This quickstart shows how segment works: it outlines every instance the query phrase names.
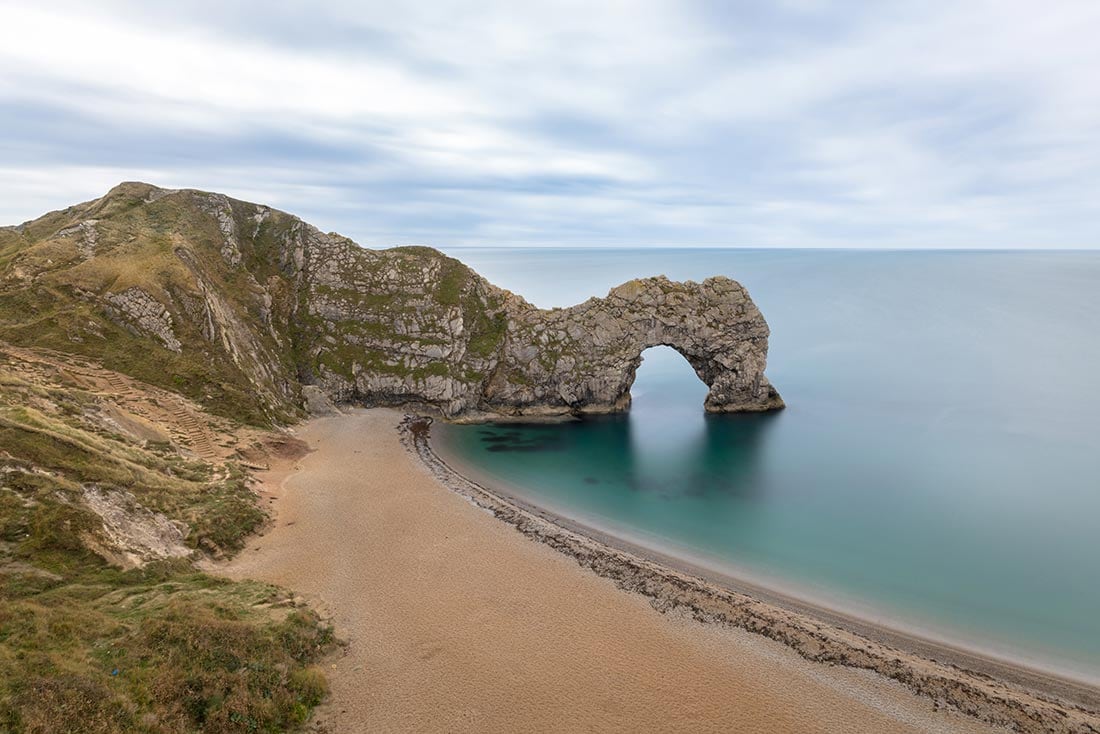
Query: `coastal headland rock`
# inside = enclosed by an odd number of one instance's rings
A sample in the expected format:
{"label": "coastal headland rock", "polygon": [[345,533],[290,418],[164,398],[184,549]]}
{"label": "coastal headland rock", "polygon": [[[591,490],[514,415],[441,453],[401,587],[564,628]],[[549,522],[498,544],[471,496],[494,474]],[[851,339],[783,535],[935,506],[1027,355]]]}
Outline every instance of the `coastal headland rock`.
{"label": "coastal headland rock", "polygon": [[0,228],[0,340],[85,354],[110,367],[187,394],[218,412],[252,422],[286,422],[304,413],[308,406],[419,404],[454,420],[582,415],[626,410],[643,350],[663,344],[680,351],[710,389],[704,407],[711,412],[765,411],[782,407],[782,401],[765,376],[769,331],[765,319],[741,285],[720,275],[700,282],[675,282],[661,276],[630,281],[576,306],[544,310],[487,281],[464,264],[433,249],[417,246],[370,250],[269,207],[193,190],[168,190],[141,183],[122,183],[103,197],[15,227]]}

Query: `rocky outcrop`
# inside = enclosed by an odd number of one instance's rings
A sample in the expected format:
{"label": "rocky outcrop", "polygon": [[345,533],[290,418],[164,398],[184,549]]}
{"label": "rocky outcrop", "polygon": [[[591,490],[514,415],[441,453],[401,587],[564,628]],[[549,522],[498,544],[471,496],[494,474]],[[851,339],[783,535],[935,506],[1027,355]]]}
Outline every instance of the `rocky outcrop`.
{"label": "rocky outcrop", "polygon": [[91,536],[84,539],[96,552],[122,568],[137,568],[152,560],[189,557],[194,551],[183,544],[189,528],[185,524],[168,518],[141,505],[132,494],[124,491],[103,489],[92,484],[83,487],[83,502],[103,521],[102,529],[106,544]]}
{"label": "rocky outcrop", "polygon": [[81,255],[85,260],[89,259],[95,255],[98,234],[95,225],[97,224],[96,220],[87,220],[63,229],[58,232],[56,236],[60,237],[71,236],[76,236],[77,247]]}
{"label": "rocky outcrop", "polygon": [[109,293],[104,297],[108,305],[106,309],[107,314],[125,326],[134,328],[140,332],[155,338],[166,348],[175,352],[181,351],[181,344],[173,332],[173,320],[168,308],[139,287],[133,287],[124,291]]}
{"label": "rocky outcrop", "polygon": [[[7,302],[35,310],[53,312],[48,328],[64,329],[64,338],[107,362],[125,350],[127,369],[140,370],[142,378],[186,391],[218,412],[252,416],[257,411],[277,421],[331,404],[423,404],[459,421],[506,416],[565,416],[626,410],[643,349],[666,344],[681,352],[710,389],[704,406],[711,412],[762,411],[782,407],[781,399],[765,377],[769,327],[743,287],[726,277],[679,283],[660,277],[632,281],[571,308],[543,310],[485,280],[458,261],[423,246],[370,251],[339,235],[327,234],[286,213],[216,194],[128,183],[95,200],[0,233],[0,252],[17,251],[0,277],[0,335],[14,343],[59,341],[31,325],[24,313],[4,314]],[[95,319],[95,308],[111,323],[158,346],[135,356],[133,345],[113,345],[108,324]],[[159,348],[181,355],[169,366]]]}
{"label": "rocky outcrop", "polygon": [[765,377],[769,328],[743,286],[723,276],[683,284],[661,277],[631,281],[612,290],[606,298],[594,298],[568,309],[540,310],[512,293],[494,286],[460,263],[428,248],[398,248],[377,253],[306,230],[300,234],[303,297],[297,319],[307,327],[298,335],[311,371],[302,378],[321,386],[333,401],[375,404],[427,403],[437,407],[450,419],[474,420],[499,416],[559,416],[622,411],[630,405],[630,389],[644,349],[666,344],[683,354],[710,390],[704,406],[711,412],[765,411],[784,407],[781,398]]}
{"label": "rocky outcrop", "polygon": [[613,412],[629,406],[630,390],[644,349],[662,344],[680,351],[710,390],[704,405],[709,412],[767,411],[784,405],[765,375],[769,328],[742,285],[722,276],[700,282],[673,282],[662,276],[629,282],[611,290],[606,298],[594,298],[572,308],[544,311],[528,307],[510,308],[506,340],[499,364],[483,395],[483,407],[501,413],[562,412]]}
{"label": "rocky outcrop", "polygon": [[218,194],[214,194],[201,198],[201,205],[204,211],[213,217],[216,221],[223,238],[219,251],[226,262],[232,267],[240,266],[242,258],[237,237],[236,225],[231,202],[228,197]]}

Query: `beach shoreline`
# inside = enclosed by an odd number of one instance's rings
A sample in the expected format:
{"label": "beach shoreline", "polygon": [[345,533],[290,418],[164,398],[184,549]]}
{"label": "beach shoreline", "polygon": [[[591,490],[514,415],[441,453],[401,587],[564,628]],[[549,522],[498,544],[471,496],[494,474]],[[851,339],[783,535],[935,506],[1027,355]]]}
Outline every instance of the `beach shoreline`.
{"label": "beach shoreline", "polygon": [[877,641],[1007,680],[1057,696],[1061,689],[1079,692],[1082,705],[1100,710],[1100,678],[1078,670],[1056,668],[1022,654],[988,648],[916,623],[882,618],[891,616],[870,605],[804,587],[701,553],[662,537],[616,526],[594,518],[578,516],[551,504],[545,504],[500,478],[467,461],[436,435],[429,437],[430,449],[447,468],[464,479],[520,508],[569,530],[598,541],[614,549],[640,556],[673,570],[694,576],[729,590],[744,594],[791,611],[805,614]]}
{"label": "beach shoreline", "polygon": [[515,526],[520,532],[573,557],[579,564],[615,581],[620,588],[646,595],[657,610],[683,609],[700,621],[733,625],[785,643],[807,659],[872,670],[907,686],[912,690],[991,724],[1031,730],[1100,732],[1100,689],[1086,682],[889,627],[728,574],[724,574],[628,540],[537,505],[491,481],[447,452],[442,457],[431,442],[431,417],[409,416],[401,425],[404,445],[424,462],[440,482]]}
{"label": "beach shoreline", "polygon": [[825,734],[838,731],[883,734],[990,734],[995,728],[865,669],[816,663],[776,640],[729,625],[703,624],[683,606],[663,609],[545,543],[534,541],[443,482],[408,446],[407,412],[387,408],[353,409],[303,422],[288,430],[288,435],[308,449],[297,458],[274,456],[256,477],[258,497],[269,506],[271,521],[236,557],[211,564],[209,570],[230,578],[261,580],[294,590],[296,603],[309,604],[332,626],[342,645],[323,665],[332,692],[307,727],[312,732],[400,731],[511,732],[515,731],[738,732],[766,734]]}

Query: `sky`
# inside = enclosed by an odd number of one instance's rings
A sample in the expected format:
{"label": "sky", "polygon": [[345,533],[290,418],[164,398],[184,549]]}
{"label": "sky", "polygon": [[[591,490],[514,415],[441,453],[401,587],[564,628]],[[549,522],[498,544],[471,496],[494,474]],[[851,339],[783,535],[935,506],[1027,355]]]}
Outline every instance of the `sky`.
{"label": "sky", "polygon": [[629,246],[1075,248],[1100,246],[1100,3],[1095,0],[836,0],[772,0],[384,2],[210,2],[0,0],[0,224],[15,224],[102,194],[122,180],[216,191],[283,209],[370,247],[417,243],[439,246]]}

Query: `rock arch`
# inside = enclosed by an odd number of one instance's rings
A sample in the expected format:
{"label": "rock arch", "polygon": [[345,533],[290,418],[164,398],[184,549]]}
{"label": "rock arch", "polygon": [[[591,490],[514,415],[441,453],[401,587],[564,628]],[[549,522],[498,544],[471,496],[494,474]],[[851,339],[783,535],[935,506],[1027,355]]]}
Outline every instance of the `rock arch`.
{"label": "rock arch", "polygon": [[481,407],[492,412],[517,414],[604,413],[625,410],[630,404],[630,389],[645,348],[668,345],[684,356],[709,389],[704,408],[710,412],[767,411],[783,407],[783,401],[764,375],[769,331],[766,321],[741,285],[725,277],[712,277],[702,282],[675,282],[660,276],[630,281],[611,290],[606,298],[595,298],[566,309],[541,310],[529,307],[512,314],[501,358],[482,396]]}

